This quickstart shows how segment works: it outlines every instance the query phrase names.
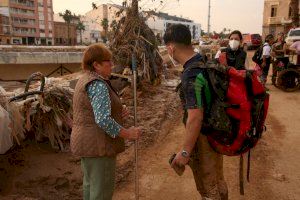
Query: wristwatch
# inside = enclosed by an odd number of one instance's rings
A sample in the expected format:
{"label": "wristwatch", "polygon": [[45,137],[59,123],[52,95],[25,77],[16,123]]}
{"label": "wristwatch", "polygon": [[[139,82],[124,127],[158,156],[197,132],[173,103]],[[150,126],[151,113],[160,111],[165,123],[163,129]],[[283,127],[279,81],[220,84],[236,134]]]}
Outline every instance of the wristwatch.
{"label": "wristwatch", "polygon": [[189,153],[187,151],[183,150],[182,149],[181,155],[186,158],[190,157],[189,156]]}

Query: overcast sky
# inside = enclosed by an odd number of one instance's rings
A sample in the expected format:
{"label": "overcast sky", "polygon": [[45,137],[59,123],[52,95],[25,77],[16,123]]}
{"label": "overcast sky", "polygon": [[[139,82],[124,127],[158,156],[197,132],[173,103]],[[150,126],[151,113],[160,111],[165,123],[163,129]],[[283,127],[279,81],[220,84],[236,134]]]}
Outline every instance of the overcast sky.
{"label": "overcast sky", "polygon": [[[262,33],[262,21],[264,0],[211,0],[211,30],[219,32],[224,28],[236,29],[240,30],[244,33]],[[158,10],[174,15],[181,16],[191,19],[200,24],[205,31],[207,31],[208,0],[162,0],[168,2],[164,8],[159,7],[159,5],[151,3],[154,0],[143,0],[140,4],[144,9],[154,8],[158,8]],[[105,3],[112,3],[121,4],[122,0],[53,0],[54,13],[63,12],[66,8],[77,14],[84,14],[92,9],[92,1],[98,4]]]}

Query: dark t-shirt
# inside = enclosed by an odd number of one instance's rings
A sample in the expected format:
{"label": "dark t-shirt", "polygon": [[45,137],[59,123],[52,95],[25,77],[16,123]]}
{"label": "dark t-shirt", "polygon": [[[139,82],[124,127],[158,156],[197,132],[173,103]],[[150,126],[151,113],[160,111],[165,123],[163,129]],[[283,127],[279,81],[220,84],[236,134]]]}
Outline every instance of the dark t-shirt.
{"label": "dark t-shirt", "polygon": [[[275,50],[283,50],[284,46],[286,42],[284,41],[282,42],[275,42],[277,43],[273,44],[272,49]],[[273,51],[275,52],[275,56],[276,58],[280,58],[284,57],[284,52],[277,52]]]}
{"label": "dark t-shirt", "polygon": [[247,55],[247,54],[243,49],[239,48],[239,49],[235,51],[231,50],[231,48],[227,47],[226,49],[222,50],[222,52],[226,52],[227,62],[228,66],[231,66],[237,69],[238,70],[244,70],[245,68],[245,63]]}
{"label": "dark t-shirt", "polygon": [[182,74],[181,81],[182,84],[180,93],[181,93],[180,97],[185,111],[184,118],[184,123],[186,122],[187,116],[187,110],[190,109],[203,108],[206,104],[208,100],[210,97],[209,89],[207,80],[207,74],[204,69],[195,67],[196,66],[198,62],[203,61],[201,56],[200,54],[196,54],[196,55],[186,62],[183,66],[184,70]]}

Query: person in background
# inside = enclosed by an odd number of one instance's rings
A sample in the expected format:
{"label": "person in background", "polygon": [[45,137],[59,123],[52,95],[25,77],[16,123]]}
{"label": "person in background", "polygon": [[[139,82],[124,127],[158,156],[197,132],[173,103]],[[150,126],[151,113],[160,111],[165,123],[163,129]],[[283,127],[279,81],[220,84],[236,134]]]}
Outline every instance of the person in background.
{"label": "person in background", "polygon": [[268,75],[271,62],[271,53],[272,49],[271,46],[273,45],[274,41],[274,36],[271,34],[270,34],[266,36],[264,46],[263,44],[262,57],[262,64],[260,66],[262,70],[261,80],[264,85],[267,81],[267,77]]}
{"label": "person in background", "polygon": [[286,48],[286,43],[284,40],[284,33],[281,32],[277,34],[277,38],[276,42],[272,45],[272,49],[273,55],[275,59],[273,63],[272,64],[272,72],[273,70],[272,77],[272,84],[275,84],[277,75],[277,66],[280,61],[285,62],[283,63],[287,62],[285,60],[286,58],[288,62],[288,58],[283,57],[285,56],[287,47]]}
{"label": "person in background", "polygon": [[300,40],[296,41],[291,45],[289,49],[297,55],[297,59],[296,64],[299,65],[300,65]]}
{"label": "person in background", "polygon": [[73,100],[73,124],[70,144],[72,153],[81,158],[81,165],[83,173],[83,200],[111,200],[113,195],[115,179],[116,160],[116,156],[125,150],[124,139],[137,140],[140,136],[141,132],[141,128],[132,127],[127,129],[122,126],[123,121],[128,115],[128,110],[122,106],[120,99],[118,95],[112,86],[109,80],[112,69],[112,54],[103,44],[93,44],[86,49],[83,56],[82,64],[83,74],[76,85]]}
{"label": "person in background", "polygon": [[[218,51],[215,57],[215,58],[219,63],[232,67],[236,68],[237,70],[241,70],[245,69],[245,64],[247,56],[247,53],[243,50],[242,46],[243,40],[242,34],[240,31],[236,30],[232,32],[231,32],[229,36],[229,46],[225,48]],[[222,57],[223,55],[226,59],[227,60],[223,60]],[[221,59],[220,57],[221,55]]]}

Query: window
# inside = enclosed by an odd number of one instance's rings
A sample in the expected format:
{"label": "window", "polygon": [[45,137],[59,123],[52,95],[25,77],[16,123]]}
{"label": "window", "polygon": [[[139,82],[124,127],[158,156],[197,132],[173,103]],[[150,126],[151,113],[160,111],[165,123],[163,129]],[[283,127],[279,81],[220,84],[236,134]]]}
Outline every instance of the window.
{"label": "window", "polygon": [[292,7],[290,5],[289,10],[289,15],[287,16],[291,17],[292,15]]}
{"label": "window", "polygon": [[39,20],[39,24],[42,25],[46,24],[45,23],[44,20]]}
{"label": "window", "polygon": [[40,29],[40,33],[45,33],[45,30],[44,29]]}
{"label": "window", "polygon": [[276,27],[274,26],[270,26],[269,29],[269,33],[275,35],[276,31]]}
{"label": "window", "polygon": [[271,17],[276,17],[277,15],[277,6],[272,6],[271,9]]}

